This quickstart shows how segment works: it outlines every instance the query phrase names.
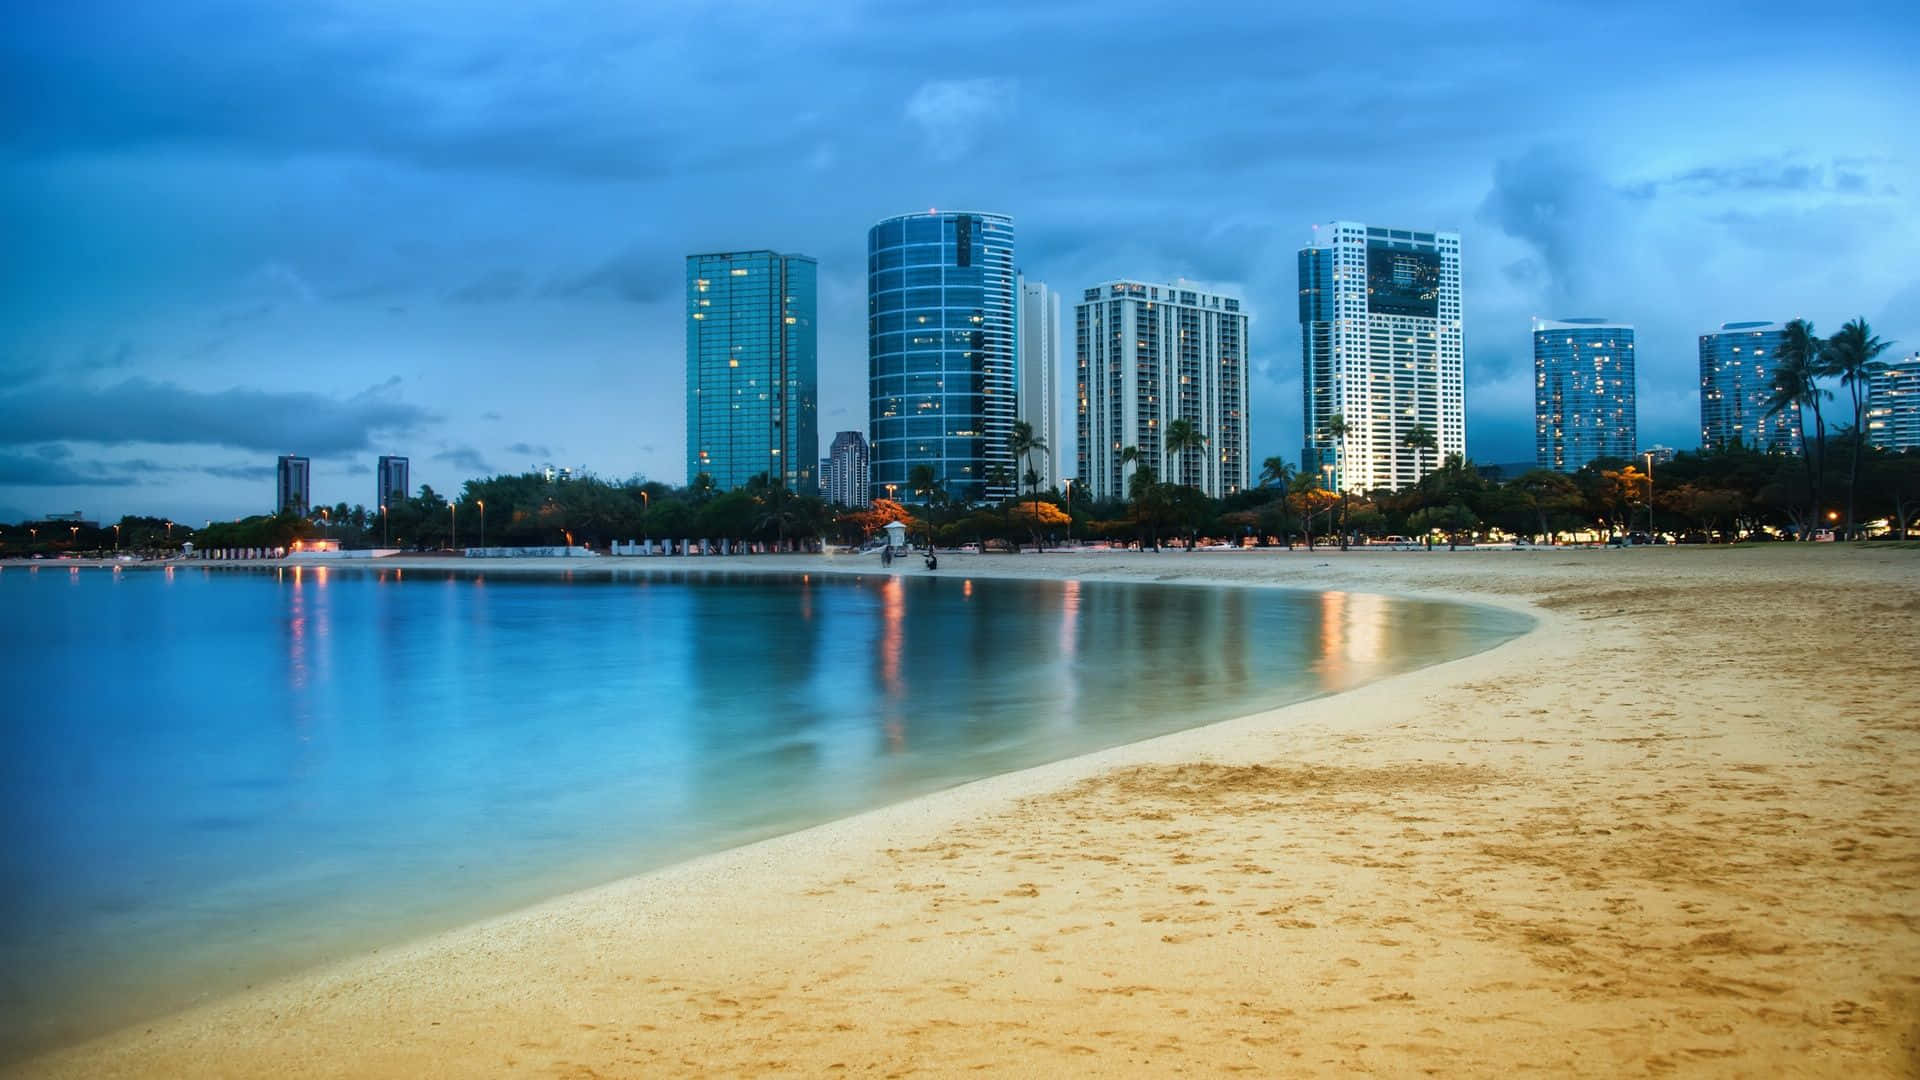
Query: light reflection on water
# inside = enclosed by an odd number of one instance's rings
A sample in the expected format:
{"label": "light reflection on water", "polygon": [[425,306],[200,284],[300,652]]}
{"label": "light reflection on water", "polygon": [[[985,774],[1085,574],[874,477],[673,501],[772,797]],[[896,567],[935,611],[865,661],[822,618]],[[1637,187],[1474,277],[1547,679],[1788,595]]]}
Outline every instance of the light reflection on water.
{"label": "light reflection on water", "polygon": [[1303,698],[1484,648],[1525,628],[1524,618],[1497,611],[1357,594],[898,576],[715,577],[627,572],[576,579],[293,567],[268,570],[66,575],[0,574],[0,666],[13,693],[0,748],[0,1056],[74,1037],[301,966],[525,904],[539,898],[977,778]]}

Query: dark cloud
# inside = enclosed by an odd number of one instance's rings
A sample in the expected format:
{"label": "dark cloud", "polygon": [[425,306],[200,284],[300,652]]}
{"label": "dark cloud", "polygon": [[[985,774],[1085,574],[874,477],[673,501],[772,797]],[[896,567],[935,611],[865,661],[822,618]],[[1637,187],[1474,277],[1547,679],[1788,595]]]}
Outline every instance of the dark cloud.
{"label": "dark cloud", "polygon": [[1650,199],[1665,191],[1710,198],[1764,195],[1832,193],[1856,195],[1867,193],[1871,186],[1871,167],[1886,164],[1879,159],[1838,157],[1826,164],[1797,160],[1788,155],[1760,161],[1697,166],[1658,180],[1646,180],[1622,186],[1622,193],[1637,199]]}
{"label": "dark cloud", "polygon": [[1824,169],[1812,165],[1776,162],[1731,166],[1713,166],[1691,169],[1672,178],[1670,184],[1702,193],[1769,191],[1809,191],[1824,184]]}
{"label": "dark cloud", "polygon": [[97,463],[54,461],[37,454],[31,455],[0,451],[0,485],[31,487],[94,486],[128,486],[139,482],[130,473]]}
{"label": "dark cloud", "polygon": [[552,458],[552,452],[550,448],[544,445],[537,445],[524,442],[517,442],[506,447],[506,451],[517,455],[541,458]]}
{"label": "dark cloud", "polygon": [[636,245],[588,270],[556,280],[545,287],[542,294],[551,297],[608,296],[634,303],[653,303],[677,296],[684,283],[684,256],[644,250]]}
{"label": "dark cloud", "polygon": [[202,466],[200,471],[215,478],[240,481],[275,481],[277,477],[277,467],[272,465],[217,465],[215,466]]}
{"label": "dark cloud", "polygon": [[397,400],[397,379],[343,400],[305,392],[273,392],[240,388],[208,393],[186,389],[171,383],[136,377],[107,388],[95,389],[66,384],[29,386],[0,394],[0,446],[60,440],[111,445],[137,443],[220,445],[262,452],[297,452],[315,456],[366,450],[373,434],[414,432],[437,419],[425,409]]}
{"label": "dark cloud", "polygon": [[464,470],[474,476],[494,474],[495,470],[481,456],[478,451],[470,447],[455,447],[432,455],[433,460],[447,463]]}
{"label": "dark cloud", "polygon": [[1478,219],[1527,244],[1540,256],[1536,263],[1508,267],[1508,280],[1541,283],[1557,302],[1582,302],[1594,276],[1607,272],[1627,222],[1620,194],[1606,183],[1600,171],[1579,152],[1567,147],[1536,146],[1519,155],[1496,162],[1492,187],[1478,209]]}

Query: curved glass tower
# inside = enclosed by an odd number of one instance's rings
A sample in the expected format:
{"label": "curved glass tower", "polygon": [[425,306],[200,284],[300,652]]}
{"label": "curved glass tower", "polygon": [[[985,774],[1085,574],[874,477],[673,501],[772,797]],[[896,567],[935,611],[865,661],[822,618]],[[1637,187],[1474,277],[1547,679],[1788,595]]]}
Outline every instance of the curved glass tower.
{"label": "curved glass tower", "polygon": [[916,465],[931,466],[933,477],[953,499],[969,502],[1007,498],[1015,492],[1015,466],[1006,444],[1016,416],[1014,225],[1007,215],[969,212],[929,212],[886,219],[869,232],[869,280],[871,497],[925,502],[928,495],[911,490],[908,477]]}

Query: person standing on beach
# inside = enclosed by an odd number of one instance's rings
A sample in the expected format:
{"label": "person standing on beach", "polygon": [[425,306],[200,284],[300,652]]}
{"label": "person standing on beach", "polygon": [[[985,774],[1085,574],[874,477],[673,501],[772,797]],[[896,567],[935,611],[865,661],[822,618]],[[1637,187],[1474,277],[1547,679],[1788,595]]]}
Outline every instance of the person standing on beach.
{"label": "person standing on beach", "polygon": [[890,567],[892,560],[892,546],[890,542],[882,548],[881,554],[883,567]]}

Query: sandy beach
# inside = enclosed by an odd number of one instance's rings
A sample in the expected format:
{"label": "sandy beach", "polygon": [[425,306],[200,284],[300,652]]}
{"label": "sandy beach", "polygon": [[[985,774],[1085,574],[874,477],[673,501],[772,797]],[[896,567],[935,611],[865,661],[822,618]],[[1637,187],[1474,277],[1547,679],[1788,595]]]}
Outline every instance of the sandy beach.
{"label": "sandy beach", "polygon": [[[1533,612],[1537,630],[1488,652],[1309,702],[1004,776],[620,882],[297,976],[1,1070],[6,1077],[589,1077],[687,1075],[1458,1075],[1463,1073],[1920,1076],[1920,550],[1780,545],[1749,548],[1483,552],[1317,552],[942,556],[940,573],[1271,585],[1468,598]],[[573,573],[612,569],[877,570],[872,559],[581,560]]]}

